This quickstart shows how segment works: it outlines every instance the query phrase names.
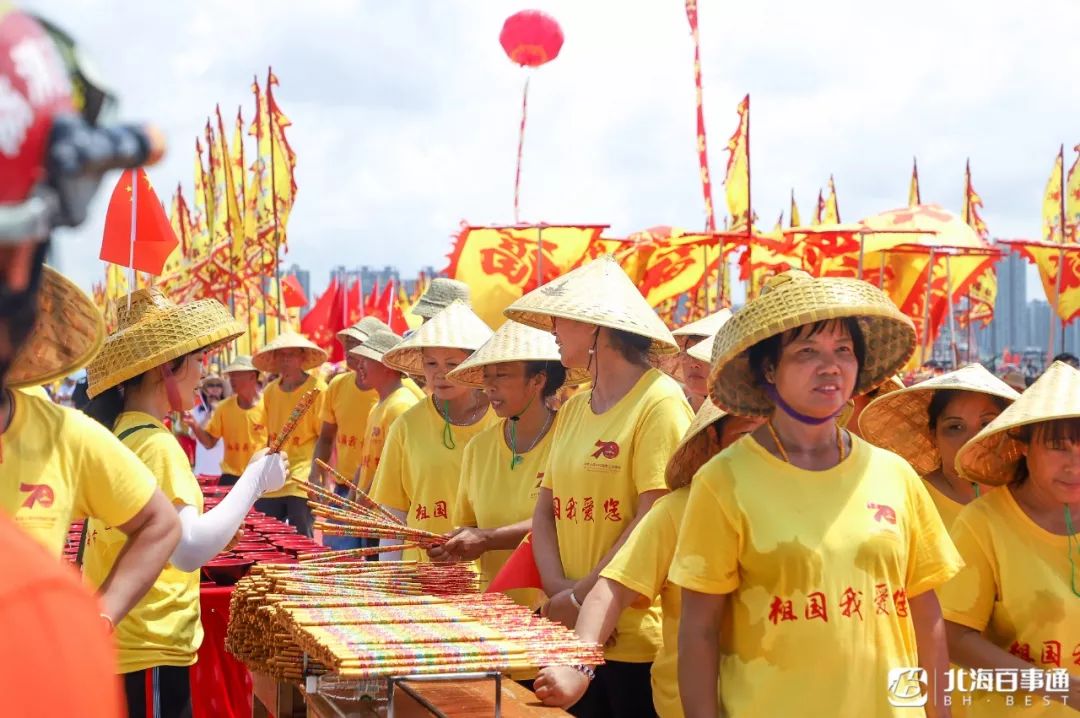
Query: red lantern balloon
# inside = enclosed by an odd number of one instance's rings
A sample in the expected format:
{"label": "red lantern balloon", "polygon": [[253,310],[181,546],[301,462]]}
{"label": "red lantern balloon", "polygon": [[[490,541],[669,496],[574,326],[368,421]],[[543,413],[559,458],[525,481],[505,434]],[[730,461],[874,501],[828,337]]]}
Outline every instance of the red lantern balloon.
{"label": "red lantern balloon", "polygon": [[509,17],[505,22],[499,37],[500,43],[510,60],[520,65],[530,67],[538,67],[556,58],[562,47],[564,38],[561,28],[556,20],[546,13],[536,10],[524,10]]}

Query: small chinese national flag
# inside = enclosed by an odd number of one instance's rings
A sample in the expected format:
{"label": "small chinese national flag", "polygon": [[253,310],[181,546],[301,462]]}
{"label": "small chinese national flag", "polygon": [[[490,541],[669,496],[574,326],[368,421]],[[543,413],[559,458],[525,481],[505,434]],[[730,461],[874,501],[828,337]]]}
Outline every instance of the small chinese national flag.
{"label": "small chinese national flag", "polygon": [[539,570],[535,563],[530,532],[525,537],[490,583],[485,592],[501,592],[513,589],[528,588],[542,589],[543,585]]}
{"label": "small chinese national flag", "polygon": [[[106,215],[100,259],[108,262],[159,276],[168,257],[177,246],[178,241],[162,205],[155,193],[144,170],[140,168],[123,172],[112,194]],[[133,205],[134,211],[135,231],[132,233]]]}

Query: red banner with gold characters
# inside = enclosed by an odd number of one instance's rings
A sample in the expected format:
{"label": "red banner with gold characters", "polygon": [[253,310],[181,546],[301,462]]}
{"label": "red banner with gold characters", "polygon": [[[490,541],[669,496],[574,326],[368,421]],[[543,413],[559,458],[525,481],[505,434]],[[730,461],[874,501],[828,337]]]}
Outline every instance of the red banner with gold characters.
{"label": "red banner with gold characters", "polygon": [[527,292],[560,276],[576,265],[586,254],[591,244],[599,238],[604,226],[483,227],[465,226],[460,232],[448,257],[449,263],[444,271],[447,276],[465,282],[471,287],[473,310],[495,330],[504,322],[503,309]]}

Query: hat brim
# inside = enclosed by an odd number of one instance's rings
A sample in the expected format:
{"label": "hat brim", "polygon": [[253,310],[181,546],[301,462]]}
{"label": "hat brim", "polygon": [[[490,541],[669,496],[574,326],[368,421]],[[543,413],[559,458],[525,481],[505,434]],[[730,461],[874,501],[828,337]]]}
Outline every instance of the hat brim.
{"label": "hat brim", "polygon": [[64,377],[86,366],[100,351],[105,341],[106,331],[103,317],[93,302],[78,286],[48,265],[43,266],[37,298],[38,310],[34,329],[12,363],[4,382],[10,389],[42,385]]}
{"label": "hat brim", "polygon": [[718,406],[740,416],[770,416],[775,406],[754,378],[748,355],[750,348],[762,341],[800,327],[822,321],[851,318],[857,321],[866,343],[866,355],[857,378],[854,394],[861,395],[883,383],[903,367],[915,351],[916,341],[914,326],[879,289],[859,280],[828,278],[803,282],[763,294],[743,307],[719,330],[713,342],[712,367],[709,380],[711,397]]}
{"label": "hat brim", "polygon": [[[519,362],[542,361],[551,361],[559,363],[560,359],[542,358],[509,358],[511,359],[486,361],[468,366],[462,365],[447,374],[447,378],[458,384],[472,388],[481,388],[485,386],[483,372],[485,367],[499,364]],[[577,368],[572,369],[566,369],[566,377],[562,385],[564,387],[570,387],[582,385],[591,379],[587,369]]]}
{"label": "hat brim", "polygon": [[267,373],[278,373],[279,352],[283,350],[296,349],[304,352],[301,367],[302,371],[309,371],[317,368],[327,361],[329,355],[321,349],[302,346],[282,346],[272,349],[264,349],[253,357],[252,362],[258,370]]}

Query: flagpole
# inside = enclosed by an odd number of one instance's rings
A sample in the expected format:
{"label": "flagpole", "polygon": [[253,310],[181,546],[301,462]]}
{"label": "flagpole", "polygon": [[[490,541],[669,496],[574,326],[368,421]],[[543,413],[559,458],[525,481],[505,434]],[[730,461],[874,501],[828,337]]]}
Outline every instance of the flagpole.
{"label": "flagpole", "polygon": [[[747,247],[745,251],[750,251],[750,245],[753,240],[753,235],[752,224],[754,215],[752,207],[751,138],[751,113],[750,96],[748,92],[746,99],[747,103],[746,114],[746,142],[747,164],[747,217],[746,219]],[[724,283],[726,288],[727,282],[726,276],[727,268],[724,259],[723,253],[721,253],[721,269],[724,276]]]}
{"label": "flagpole", "polygon": [[1059,259],[1057,277],[1057,305],[1056,309],[1060,320],[1061,344],[1061,350],[1065,352],[1065,333],[1066,323],[1061,310],[1061,297],[1063,286],[1065,255],[1064,245],[1068,238],[1068,224],[1066,216],[1066,181],[1063,148],[1063,143],[1061,149],[1062,168],[1060,177],[1061,181],[1060,190],[1061,241],[1062,246],[1059,252]]}
{"label": "flagpole", "polygon": [[[282,293],[280,283],[280,230],[276,188],[276,164],[274,146],[273,115],[271,108],[271,90],[272,68],[268,67],[268,72],[266,89],[267,97],[266,105],[267,127],[269,134],[269,141],[271,172],[271,197],[273,213],[275,247],[274,266],[274,275],[277,283],[276,296],[277,311],[280,318],[282,311]],[[280,334],[280,323],[278,328]]]}
{"label": "flagpole", "polygon": [[926,363],[926,357],[930,334],[930,312],[932,277],[935,260],[935,249],[931,247],[929,253],[929,259],[927,267],[927,272],[926,287],[924,305],[924,316],[923,335],[921,343],[921,348],[920,367]]}
{"label": "flagpole", "polygon": [[954,309],[952,293],[951,272],[951,252],[945,254],[946,288],[946,294],[950,335],[951,355],[951,368],[955,370],[957,367],[957,346],[956,339]]}

